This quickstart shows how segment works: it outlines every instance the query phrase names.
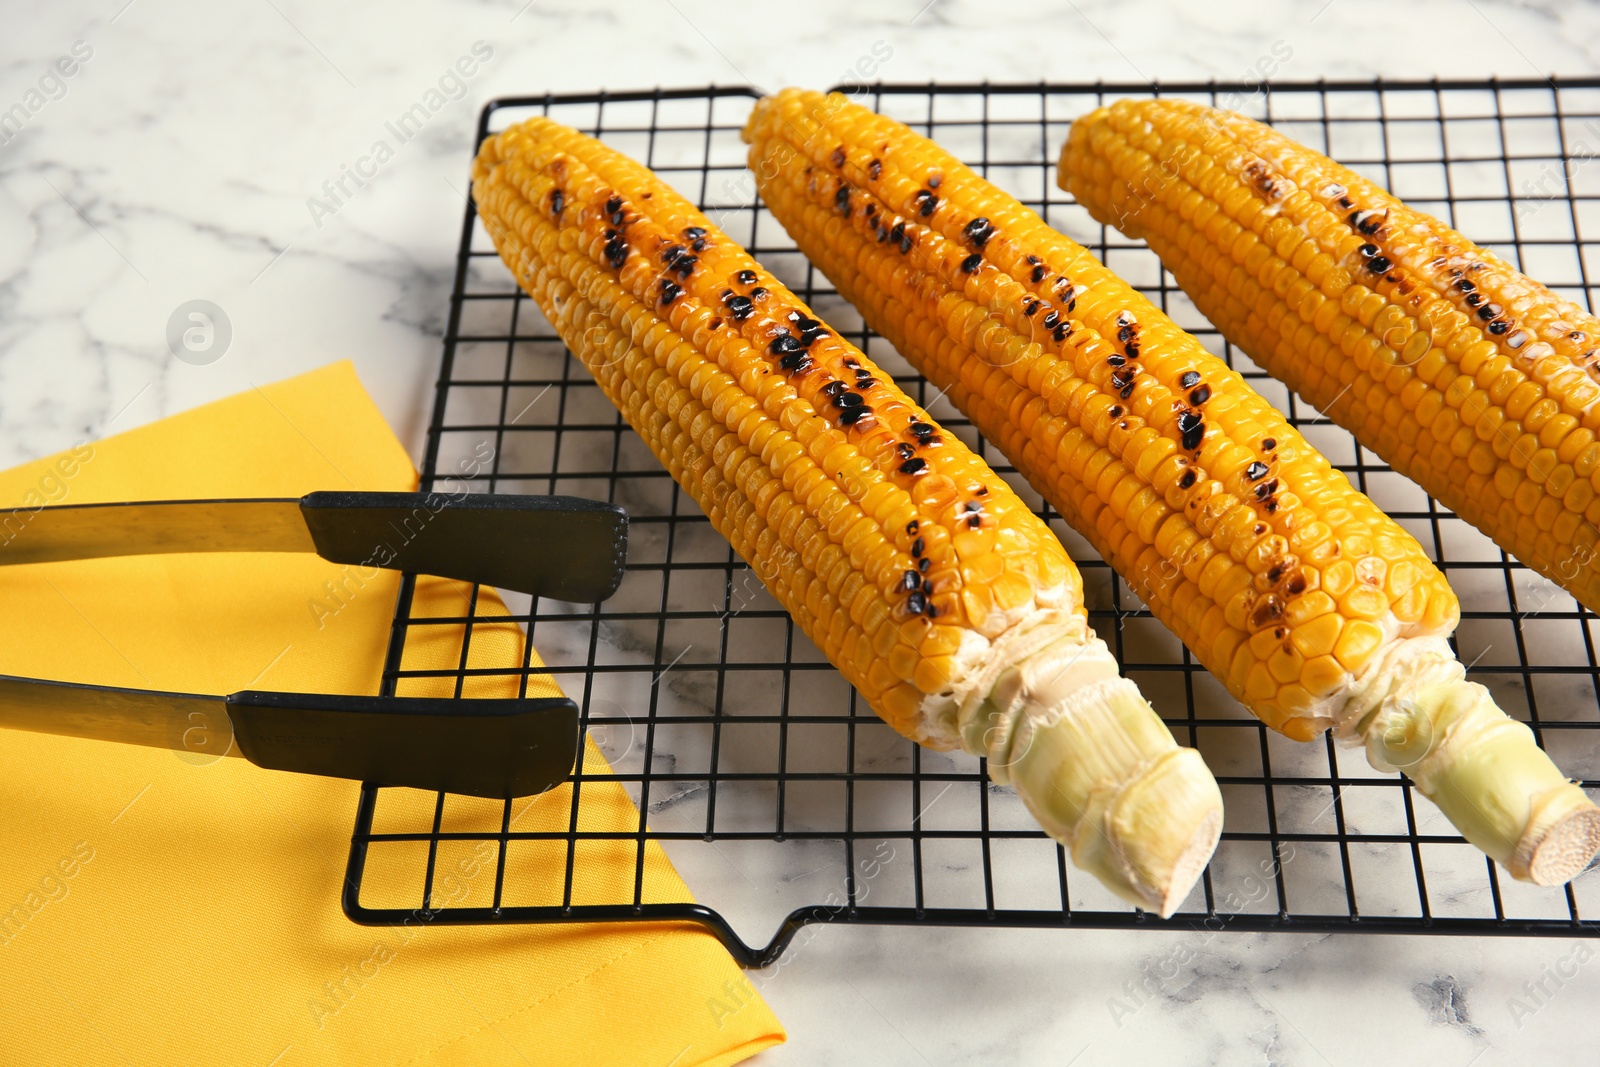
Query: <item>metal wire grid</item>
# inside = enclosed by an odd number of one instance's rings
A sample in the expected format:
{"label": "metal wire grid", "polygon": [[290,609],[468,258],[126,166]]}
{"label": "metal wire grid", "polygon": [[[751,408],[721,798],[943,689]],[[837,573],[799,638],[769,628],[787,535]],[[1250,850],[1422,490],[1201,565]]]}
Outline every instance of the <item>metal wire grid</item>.
{"label": "metal wire grid", "polygon": [[[1056,529],[1083,571],[1092,621],[1180,739],[1202,750],[1223,788],[1228,816],[1216,858],[1177,915],[1166,923],[1117,902],[1040,833],[1012,793],[989,785],[979,759],[924,751],[892,734],[843,682],[643,446],[511,280],[468,205],[423,473],[426,487],[457,476],[479,491],[566,492],[625,504],[634,523],[627,578],[616,598],[590,607],[513,601],[513,610],[568,693],[580,700],[585,728],[613,765],[609,776],[576,774],[571,792],[542,799],[571,807],[565,830],[518,830],[533,801],[494,804],[366,786],[359,807],[344,907],[356,922],[700,922],[746,966],[774,962],[803,925],[822,922],[1582,935],[1600,910],[1594,878],[1540,890],[1506,879],[1402,779],[1372,771],[1361,752],[1287,741],[1250,718],[966,422],[833,292],[757,199],[737,134],[756,94],[742,87],[500,99],[484,108],[478,138],[535,113],[553,115],[645,161],[686,194],[1000,470]],[[1600,266],[1600,166],[1600,80],[1493,82],[1121,85],[878,85],[855,90],[856,99],[927,132],[1087,246],[1234,365],[1358,486],[1412,532],[1447,572],[1463,603],[1456,652],[1508,712],[1525,719],[1560,765],[1592,789],[1600,782],[1600,685],[1593,614],[1504,554],[1252,365],[1210,328],[1149,251],[1096,224],[1054,184],[1054,158],[1072,118],[1119,96],[1179,95],[1251,113],[1343,161],[1591,307]],[[402,666],[406,641],[434,626],[478,621],[476,591],[467,617],[413,618],[408,578],[397,611],[384,688],[401,694],[417,677],[453,676],[459,693],[474,670],[416,671]],[[579,829],[583,794],[620,782],[641,813],[626,832]],[[441,902],[440,871],[466,846],[493,851],[494,880]],[[661,901],[646,877],[646,843],[659,842],[704,903]],[[362,877],[380,863],[407,873],[400,897],[362,902]],[[753,949],[734,928],[778,924],[770,942]]]}

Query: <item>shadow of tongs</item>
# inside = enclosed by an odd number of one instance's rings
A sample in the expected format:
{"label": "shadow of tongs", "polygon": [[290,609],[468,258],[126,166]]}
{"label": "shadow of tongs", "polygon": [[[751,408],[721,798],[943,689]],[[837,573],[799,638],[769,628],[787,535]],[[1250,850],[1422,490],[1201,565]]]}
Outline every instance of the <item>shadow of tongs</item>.
{"label": "shadow of tongs", "polygon": [[[319,492],[297,499],[218,499],[51,506],[0,511],[0,566],[133,555],[206,552],[312,552],[334,563],[436,575],[569,602],[596,603],[613,595],[622,579],[627,539],[627,514],[615,504],[558,496]],[[575,763],[579,742],[577,706],[567,698],[471,699],[318,695],[248,690],[221,696],[130,689],[0,675],[0,727],[245,758],[261,767],[494,798],[528,796],[564,782]]]}

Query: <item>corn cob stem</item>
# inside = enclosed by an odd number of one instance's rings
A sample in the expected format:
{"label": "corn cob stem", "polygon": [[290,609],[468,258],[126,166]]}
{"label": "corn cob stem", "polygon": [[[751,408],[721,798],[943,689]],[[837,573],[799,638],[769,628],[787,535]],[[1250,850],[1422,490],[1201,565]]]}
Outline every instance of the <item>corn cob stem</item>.
{"label": "corn cob stem", "polygon": [[788,611],[893,728],[930,748],[962,748],[988,759],[996,781],[1010,780],[1047,831],[1122,898],[1168,915],[1188,892],[1221,833],[1220,792],[1196,752],[1180,748],[1087,625],[1077,572],[1046,527],[979,458],[942,430],[861,353],[823,327],[798,299],[649,171],[575,132],[539,118],[486,140],[475,167],[473,196],[504,261],[614,403]]}
{"label": "corn cob stem", "polygon": [[1586,866],[1600,840],[1600,815],[1581,787],[1567,780],[1538,746],[1529,727],[1504,715],[1483,686],[1460,679],[1416,686],[1385,698],[1360,727],[1370,761],[1378,768],[1404,771],[1468,839],[1521,880],[1549,886],[1567,881]]}
{"label": "corn cob stem", "polygon": [[[787,90],[760,103],[745,130],[762,197],[798,244],[874,327],[951,398],[1221,680],[1267,724],[1303,741],[1332,726],[1343,741],[1364,741],[1381,761],[1410,711],[1438,742],[1411,769],[1415,781],[1473,841],[1519,876],[1545,882],[1569,879],[1600,843],[1600,811],[1575,795],[1525,731],[1487,729],[1486,708],[1461,696],[1462,671],[1445,640],[1459,618],[1455,597],[1414,539],[1360,494],[1238,376],[1083,250],[924,138],[841,99]],[[1461,708],[1477,708],[1464,730]],[[1502,758],[1520,769],[1501,775]]]}

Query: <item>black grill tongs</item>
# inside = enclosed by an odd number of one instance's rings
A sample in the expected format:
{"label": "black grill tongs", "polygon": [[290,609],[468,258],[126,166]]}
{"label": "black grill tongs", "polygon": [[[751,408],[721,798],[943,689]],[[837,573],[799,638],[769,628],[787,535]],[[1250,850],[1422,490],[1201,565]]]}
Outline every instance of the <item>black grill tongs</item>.
{"label": "black grill tongs", "polygon": [[[440,576],[576,603],[596,603],[613,595],[622,579],[627,539],[627,514],[615,504],[558,496],[319,492],[297,499],[224,499],[76,505],[0,510],[0,566],[132,555],[201,552],[314,552],[330,562]],[[567,698],[471,699],[345,696],[243,691],[225,697],[100,686],[0,675],[0,727],[174,749],[200,757],[241,756],[265,768],[496,798],[527,796],[550,789],[568,777],[578,753],[578,707]]]}

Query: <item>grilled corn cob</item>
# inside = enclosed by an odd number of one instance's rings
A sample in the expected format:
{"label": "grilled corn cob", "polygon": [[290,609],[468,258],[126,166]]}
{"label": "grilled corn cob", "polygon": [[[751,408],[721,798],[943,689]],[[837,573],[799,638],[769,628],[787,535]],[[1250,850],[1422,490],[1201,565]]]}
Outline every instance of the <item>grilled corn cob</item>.
{"label": "grilled corn cob", "polygon": [[1070,848],[1075,861],[1128,901],[1167,915],[1181,902],[1215,847],[1221,827],[1221,793],[1196,751],[1180,747],[1087,624],[1078,572],[1042,521],[975,454],[941,428],[858,350],[824,327],[802,302],[653,173],[593,140],[545,119],[535,119],[486,140],[474,165],[477,208],[505,262],[613,402],[802,628],[892,727],[921,744],[983,755],[996,782],[1010,782],[1047,832]]}
{"label": "grilled corn cob", "polygon": [[1232,342],[1436,498],[1591,609],[1600,610],[1600,567],[1595,560],[1600,511],[1600,321],[1430,216],[1415,210],[1352,171],[1251,119],[1192,103],[1164,100],[1121,101],[1075,123],[1061,159],[1061,180],[1097,218],[1146,239],[1199,307]]}
{"label": "grilled corn cob", "polygon": [[1374,765],[1404,770],[1468,838],[1521,878],[1548,885],[1574,876],[1600,845],[1600,811],[1554,768],[1526,727],[1504,716],[1482,686],[1468,683],[1447,642],[1460,614],[1455,596],[1415,540],[1361,494],[1235,373],[1080,247],[921,135],[840,98],[790,90],[759,102],[744,131],[762,198],[800,246],[876,329],[960,407],[1234,694],[1270,726],[1303,741],[1332,726],[1345,741],[1363,741]]}

